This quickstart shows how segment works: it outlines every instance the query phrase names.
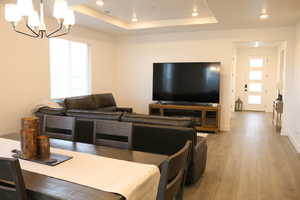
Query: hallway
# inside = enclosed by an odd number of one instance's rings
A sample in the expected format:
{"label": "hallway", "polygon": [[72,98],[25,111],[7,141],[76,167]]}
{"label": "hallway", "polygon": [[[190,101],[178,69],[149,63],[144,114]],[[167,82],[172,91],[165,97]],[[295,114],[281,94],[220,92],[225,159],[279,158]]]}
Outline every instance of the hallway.
{"label": "hallway", "polygon": [[208,157],[207,168],[203,178],[196,185],[186,188],[184,200],[300,200],[300,155],[297,154],[287,137],[280,136],[272,125],[270,114],[257,112],[250,112],[248,113],[235,113],[232,122],[232,131],[208,136]]}

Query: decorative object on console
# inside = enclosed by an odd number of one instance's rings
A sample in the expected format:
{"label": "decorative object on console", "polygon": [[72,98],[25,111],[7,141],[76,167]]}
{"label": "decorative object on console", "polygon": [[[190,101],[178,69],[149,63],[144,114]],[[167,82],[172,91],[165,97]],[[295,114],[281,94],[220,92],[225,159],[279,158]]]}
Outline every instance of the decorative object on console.
{"label": "decorative object on console", "polygon": [[235,102],[235,112],[239,112],[243,111],[243,103],[241,99],[239,97]]}
{"label": "decorative object on console", "polygon": [[[75,23],[75,18],[74,11],[69,8],[65,0],[55,0],[53,15],[58,21],[59,27],[52,32],[48,33],[47,27],[45,23],[44,8],[44,4],[43,0],[40,1],[40,13],[34,10],[34,6],[33,5],[32,0],[17,0],[17,4],[5,4],[5,19],[12,24],[13,30],[18,33],[31,37],[35,38],[39,38],[41,39],[45,37],[50,38],[62,36],[70,33],[71,28]],[[23,18],[26,22],[26,26],[30,33],[28,33],[17,30],[17,25]]]}

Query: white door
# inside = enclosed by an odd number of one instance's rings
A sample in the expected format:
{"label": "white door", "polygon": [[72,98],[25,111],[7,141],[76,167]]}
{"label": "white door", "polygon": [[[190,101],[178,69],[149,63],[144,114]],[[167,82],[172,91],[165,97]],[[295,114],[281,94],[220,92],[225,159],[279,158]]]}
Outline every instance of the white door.
{"label": "white door", "polygon": [[245,76],[244,75],[245,79],[244,91],[245,93],[244,98],[244,108],[245,110],[258,111],[265,111],[264,96],[264,73],[266,66],[267,62],[267,58],[262,56],[251,56],[250,58],[249,56],[248,64]]}

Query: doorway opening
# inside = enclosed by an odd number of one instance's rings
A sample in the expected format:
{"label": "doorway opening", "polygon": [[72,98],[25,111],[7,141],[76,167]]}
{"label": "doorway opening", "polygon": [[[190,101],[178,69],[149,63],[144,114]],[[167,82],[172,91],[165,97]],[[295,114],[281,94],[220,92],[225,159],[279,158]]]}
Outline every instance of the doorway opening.
{"label": "doorway opening", "polygon": [[234,111],[236,102],[242,103],[242,111],[273,112],[274,101],[284,94],[284,77],[285,65],[284,67],[285,59],[285,42],[275,41],[264,42],[262,41],[252,41],[250,42],[236,42],[234,49],[232,77],[232,90],[233,94],[232,105]]}

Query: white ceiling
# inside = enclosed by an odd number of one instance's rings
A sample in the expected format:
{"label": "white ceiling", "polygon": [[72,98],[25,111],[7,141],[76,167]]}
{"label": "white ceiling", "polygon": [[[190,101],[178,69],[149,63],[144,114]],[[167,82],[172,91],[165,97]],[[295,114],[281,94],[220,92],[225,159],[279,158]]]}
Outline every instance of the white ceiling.
{"label": "white ceiling", "polygon": [[[116,34],[145,33],[167,32],[180,31],[209,30],[233,29],[240,28],[249,28],[272,27],[288,26],[295,25],[300,19],[300,0],[104,0],[104,5],[102,8],[96,5],[96,0],[68,0],[69,5],[76,11],[76,24],[105,32]],[[262,9],[266,9],[271,18],[262,21],[259,17]],[[200,16],[194,17],[191,16],[194,7],[197,7]],[[134,11],[138,19],[137,23],[130,22]],[[50,8],[54,0],[44,0]],[[16,2],[16,0],[1,0],[1,4],[7,2]],[[37,4],[40,0],[32,0]],[[109,15],[104,11],[110,11]]]}
{"label": "white ceiling", "polygon": [[[255,28],[266,27],[287,26],[294,25],[300,18],[300,0],[125,0],[103,0],[104,4],[103,9],[95,4],[96,0],[69,0],[75,6],[74,8],[77,12],[77,20],[78,24],[103,31],[117,34],[147,32],[155,32],[195,30],[209,30],[241,28]],[[262,20],[259,17],[262,9],[266,9],[270,15],[270,19]],[[200,15],[195,18],[191,17],[192,10],[196,4]],[[132,14],[135,10],[138,19],[138,23],[131,23]],[[110,14],[104,12],[109,10]]]}
{"label": "white ceiling", "polygon": [[162,20],[179,19],[192,18],[191,14],[194,8],[198,10],[199,16],[197,17],[213,17],[213,16],[207,5],[206,0],[103,0],[104,6],[101,7],[95,4],[95,1],[90,1],[85,4],[89,7],[102,12],[109,12],[113,16],[130,23],[134,12],[135,13],[139,21],[153,21]]}

